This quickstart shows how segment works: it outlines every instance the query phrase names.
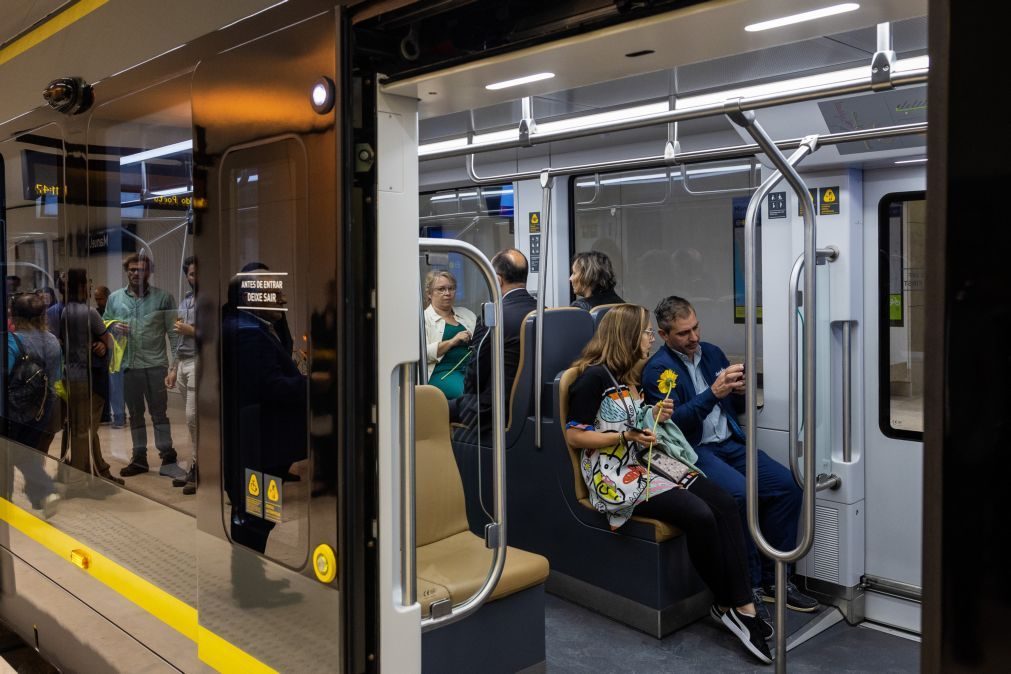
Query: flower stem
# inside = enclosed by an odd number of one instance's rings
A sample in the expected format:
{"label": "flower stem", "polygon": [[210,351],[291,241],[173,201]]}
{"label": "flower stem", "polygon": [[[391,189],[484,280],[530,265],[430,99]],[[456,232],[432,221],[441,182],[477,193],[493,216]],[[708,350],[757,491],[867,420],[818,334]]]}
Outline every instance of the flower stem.
{"label": "flower stem", "polygon": [[[652,454],[653,442],[651,442],[648,449],[647,472],[646,499],[648,502],[650,494],[651,470]],[[655,434],[659,419],[659,414],[654,405],[654,422],[652,432],[655,439]],[[670,392],[669,388],[662,402],[664,402],[669,398]]]}

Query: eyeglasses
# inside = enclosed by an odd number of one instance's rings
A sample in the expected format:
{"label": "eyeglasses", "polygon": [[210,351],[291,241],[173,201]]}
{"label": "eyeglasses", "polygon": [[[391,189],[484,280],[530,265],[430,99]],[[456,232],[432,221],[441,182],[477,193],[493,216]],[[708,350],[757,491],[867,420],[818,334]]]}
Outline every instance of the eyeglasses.
{"label": "eyeglasses", "polygon": [[447,295],[452,294],[456,292],[456,286],[449,286],[447,287],[440,287],[432,288],[433,294],[440,294]]}
{"label": "eyeglasses", "polygon": [[648,328],[644,330],[643,329],[643,334],[647,336],[651,339],[653,339],[657,336],[652,328]]}

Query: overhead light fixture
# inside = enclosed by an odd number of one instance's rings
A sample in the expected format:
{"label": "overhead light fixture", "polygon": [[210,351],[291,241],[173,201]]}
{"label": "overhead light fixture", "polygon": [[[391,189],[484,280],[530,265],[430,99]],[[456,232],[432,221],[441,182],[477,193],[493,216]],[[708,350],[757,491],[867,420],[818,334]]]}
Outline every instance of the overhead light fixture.
{"label": "overhead light fixture", "polygon": [[918,164],[926,163],[928,159],[924,157],[925,158],[920,158],[904,160],[898,160],[894,162],[895,165],[899,165]]}
{"label": "overhead light fixture", "polygon": [[543,72],[522,77],[486,85],[486,90],[499,90],[543,80],[554,78],[556,74],[549,72]]}
{"label": "overhead light fixture", "polygon": [[129,165],[151,159],[168,156],[189,150],[192,150],[192,140],[188,140],[131,155],[127,155],[120,158],[119,162],[121,166]]}
{"label": "overhead light fixture", "polygon": [[745,26],[745,32],[757,32],[827,17],[857,10],[861,6],[857,3],[844,3],[836,5],[752,24]]}

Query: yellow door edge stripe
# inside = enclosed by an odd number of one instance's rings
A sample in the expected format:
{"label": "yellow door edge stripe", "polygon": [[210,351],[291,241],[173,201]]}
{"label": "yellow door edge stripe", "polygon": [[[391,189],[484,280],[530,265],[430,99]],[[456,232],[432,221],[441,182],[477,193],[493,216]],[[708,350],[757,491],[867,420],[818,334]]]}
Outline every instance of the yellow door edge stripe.
{"label": "yellow door edge stripe", "polygon": [[219,672],[242,672],[246,674],[277,674],[277,670],[271,668],[204,627],[198,626],[198,658]]}
{"label": "yellow door edge stripe", "polygon": [[109,0],[79,0],[78,2],[54,16],[49,20],[30,31],[0,50],[0,65],[1,65],[34,47],[107,3]]}
{"label": "yellow door edge stripe", "polygon": [[242,671],[267,673],[275,671],[239,648],[198,624],[198,613],[196,609],[44,521],[4,498],[0,496],[0,519],[46,549],[70,564],[72,552],[88,559],[86,573],[196,643],[200,659],[220,671],[233,671],[241,667]]}

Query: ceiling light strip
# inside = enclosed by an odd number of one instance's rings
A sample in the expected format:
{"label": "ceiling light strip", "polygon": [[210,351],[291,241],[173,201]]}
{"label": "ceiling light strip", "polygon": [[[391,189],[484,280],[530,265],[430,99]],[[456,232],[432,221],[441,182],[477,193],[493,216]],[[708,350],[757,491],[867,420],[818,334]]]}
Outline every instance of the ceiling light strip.
{"label": "ceiling light strip", "polygon": [[859,9],[860,5],[856,3],[845,3],[827,7],[765,21],[745,26],[745,32],[757,32],[805,22],[849,12]]}

